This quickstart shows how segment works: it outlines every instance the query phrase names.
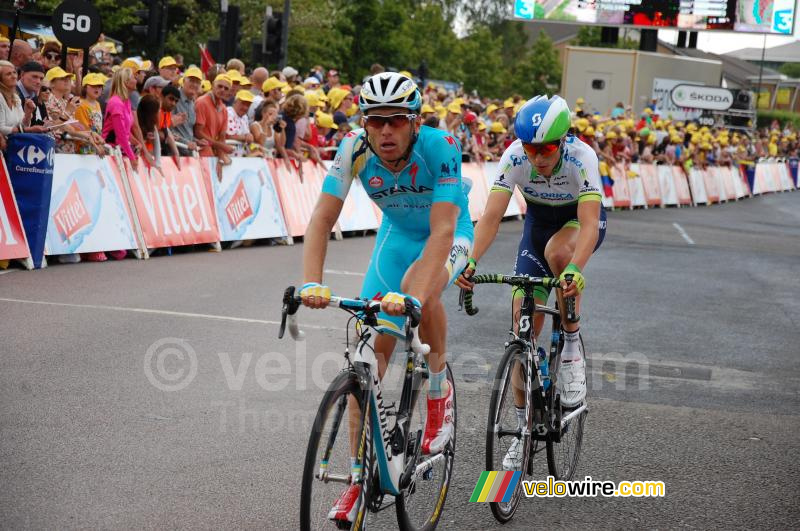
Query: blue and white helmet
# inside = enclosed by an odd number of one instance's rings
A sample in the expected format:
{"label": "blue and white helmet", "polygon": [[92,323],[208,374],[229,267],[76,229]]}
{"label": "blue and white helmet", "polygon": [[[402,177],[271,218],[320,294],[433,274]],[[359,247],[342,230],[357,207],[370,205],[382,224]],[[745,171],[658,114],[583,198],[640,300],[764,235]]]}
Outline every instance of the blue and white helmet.
{"label": "blue and white helmet", "polygon": [[421,107],[422,98],[419,90],[413,80],[404,75],[393,72],[384,72],[370,77],[363,85],[359,97],[359,107],[363,115],[371,109],[381,107],[394,107],[418,113]]}
{"label": "blue and white helmet", "polygon": [[514,127],[515,134],[522,142],[536,144],[553,142],[559,140],[565,136],[569,130],[571,121],[569,108],[565,100],[559,96],[548,97],[540,95],[528,100],[520,109],[515,118]]}

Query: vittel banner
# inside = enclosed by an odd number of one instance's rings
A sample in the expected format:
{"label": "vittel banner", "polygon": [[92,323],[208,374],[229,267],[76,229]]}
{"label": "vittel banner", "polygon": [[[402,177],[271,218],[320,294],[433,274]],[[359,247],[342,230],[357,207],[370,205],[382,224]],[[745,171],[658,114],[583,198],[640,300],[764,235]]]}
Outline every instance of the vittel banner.
{"label": "vittel banner", "polygon": [[139,161],[138,168],[134,169],[129,160],[125,160],[126,170],[135,209],[140,223],[146,246],[150,248],[217,242],[219,238],[219,230],[209,185],[208,170],[199,159],[186,157],[180,159],[180,169],[173,159],[163,157],[160,168],[148,166],[143,160]]}
{"label": "vittel banner", "polygon": [[52,255],[137,248],[131,217],[120,176],[112,167],[113,157],[100,158],[96,156],[56,154],[46,244],[46,253]]}
{"label": "vittel banner", "polygon": [[231,164],[223,167],[221,177],[217,172],[217,158],[202,159],[207,166],[211,176],[210,185],[213,189],[221,240],[226,241],[278,237],[284,237],[288,235],[277,192],[266,161],[260,158],[246,158],[234,157]]}

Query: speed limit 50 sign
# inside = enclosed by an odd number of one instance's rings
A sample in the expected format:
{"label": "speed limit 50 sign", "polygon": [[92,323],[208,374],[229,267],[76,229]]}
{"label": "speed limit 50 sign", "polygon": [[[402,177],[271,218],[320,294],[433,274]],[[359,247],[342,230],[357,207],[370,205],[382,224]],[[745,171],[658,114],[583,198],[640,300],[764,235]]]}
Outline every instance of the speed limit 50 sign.
{"label": "speed limit 50 sign", "polygon": [[101,18],[96,8],[86,0],[65,0],[56,9],[52,18],[52,28],[57,38],[64,46],[75,48],[89,48],[97,41],[101,33]]}

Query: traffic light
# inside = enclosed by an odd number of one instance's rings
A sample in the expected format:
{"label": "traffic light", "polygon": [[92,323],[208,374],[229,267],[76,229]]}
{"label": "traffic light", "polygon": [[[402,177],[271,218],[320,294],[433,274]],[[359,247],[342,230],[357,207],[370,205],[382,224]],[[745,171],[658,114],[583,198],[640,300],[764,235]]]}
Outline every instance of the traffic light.
{"label": "traffic light", "polygon": [[266,58],[268,64],[280,65],[284,58],[284,52],[282,44],[284,38],[283,34],[285,30],[283,22],[283,13],[278,12],[268,15],[266,22],[266,49],[267,53]]}
{"label": "traffic light", "polygon": [[241,15],[239,6],[235,5],[229,5],[226,16],[225,31],[225,43],[224,47],[225,55],[225,60],[236,57],[241,59],[242,55],[241,41],[242,33],[243,19]]}
{"label": "traffic light", "polygon": [[135,14],[139,19],[141,23],[132,26],[133,33],[142,37],[145,44],[143,48],[147,50],[153,57],[160,57],[163,53],[167,20],[167,0],[142,0],[148,9],[136,10]]}
{"label": "traffic light", "polygon": [[161,4],[160,0],[145,0],[144,2],[148,9],[136,10],[135,14],[139,19],[141,23],[132,27],[134,34],[144,37],[146,43],[150,43],[157,42],[159,35],[160,8]]}

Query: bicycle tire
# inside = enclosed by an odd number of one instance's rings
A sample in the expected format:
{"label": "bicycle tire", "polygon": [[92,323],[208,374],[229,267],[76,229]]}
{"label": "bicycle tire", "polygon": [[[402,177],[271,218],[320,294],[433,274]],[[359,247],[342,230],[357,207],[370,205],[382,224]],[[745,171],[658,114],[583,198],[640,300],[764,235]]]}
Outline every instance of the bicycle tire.
{"label": "bicycle tire", "polygon": [[[442,453],[445,461],[440,474],[432,470],[431,479],[417,478],[396,498],[396,511],[399,528],[404,531],[431,531],[436,528],[441,518],[452,475],[455,453],[457,422],[457,407],[455,383],[452,371],[448,363],[447,368],[447,379],[453,390],[453,435],[450,442]],[[414,455],[415,445],[422,442],[415,440],[417,429],[413,421],[420,400],[424,400],[426,395],[421,385],[415,385],[412,397],[409,415],[409,432],[406,439],[407,457]],[[434,503],[430,511],[423,508],[417,518],[413,518],[412,511],[416,516],[415,505],[409,503],[410,496],[418,495],[417,486],[428,483],[435,494]],[[420,410],[420,420],[423,426],[425,420]],[[441,475],[437,487],[435,477]],[[420,459],[425,459],[430,456],[420,455]],[[425,520],[420,523],[413,520]],[[420,381],[428,378],[421,377]]]}
{"label": "bicycle tire", "polygon": [[[322,490],[328,483],[319,479],[317,474],[320,470],[320,444],[331,444],[336,450],[336,463],[331,457],[326,464],[328,473],[335,466],[339,476],[350,474],[350,441],[347,399],[351,396],[361,403],[363,395],[356,376],[353,372],[345,371],[336,376],[324,395],[317,412],[311,432],[305,458],[302,481],[300,505],[300,527],[303,531],[329,527],[334,524],[327,517],[327,512],[336,500],[322,494],[320,502],[315,502],[314,496],[315,488]],[[355,523],[350,528],[354,531],[363,529],[367,514],[371,493],[374,454],[369,421],[358,426],[359,439],[364,441],[364,452],[361,496],[357,502],[359,508]],[[333,420],[336,420],[335,408],[340,408],[338,426],[331,426],[331,432],[326,431],[327,422],[334,412]],[[334,487],[330,492],[338,492]]]}
{"label": "bicycle tire", "polygon": [[[573,478],[579,462],[585,423],[587,413],[585,409],[582,413],[570,420],[566,427],[562,430],[558,442],[549,437],[546,444],[548,467],[549,473],[557,480],[569,481]],[[559,405],[556,417],[559,423],[564,413],[564,408]],[[563,344],[563,339],[558,345],[559,359]],[[580,338],[581,350],[585,353],[582,336]]]}
{"label": "bicycle tire", "polygon": [[[512,343],[506,349],[497,370],[490,400],[486,434],[486,471],[505,470],[502,461],[511,443],[504,447],[500,442],[502,437],[496,436],[496,427],[501,425],[505,416],[503,411],[506,406],[510,405],[512,416],[510,422],[517,423],[514,409],[512,385],[512,372],[514,365],[521,362],[523,381],[526,381],[526,374],[529,369],[522,346],[518,343]],[[506,503],[494,502],[489,503],[490,508],[496,520],[501,523],[506,523],[512,519],[522,497],[522,481],[519,481],[510,501]],[[519,469],[522,473],[522,480],[528,473],[528,463],[531,458],[531,449],[532,441],[530,435],[522,434],[522,461]],[[526,397],[530,397],[530,390],[525,390]],[[498,449],[500,454],[495,455]]]}

